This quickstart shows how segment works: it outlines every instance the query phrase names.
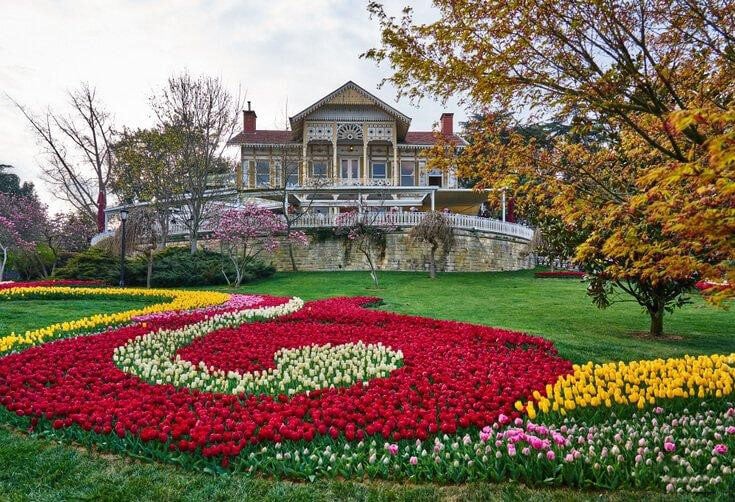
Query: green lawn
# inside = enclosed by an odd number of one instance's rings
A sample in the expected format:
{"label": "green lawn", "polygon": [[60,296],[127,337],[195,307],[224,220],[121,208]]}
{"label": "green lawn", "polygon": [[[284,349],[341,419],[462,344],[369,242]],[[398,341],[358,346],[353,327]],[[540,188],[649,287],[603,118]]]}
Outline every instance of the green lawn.
{"label": "green lawn", "polygon": [[301,296],[306,299],[345,295],[369,295],[382,297],[385,302],[384,309],[402,313],[479,323],[537,334],[553,340],[562,355],[576,362],[622,360],[676,356],[687,354],[735,352],[735,309],[724,310],[710,307],[695,293],[692,304],[665,317],[665,331],[682,339],[659,341],[630,336],[648,330],[649,318],[636,303],[628,302],[615,304],[606,310],[596,309],[586,295],[584,283],[574,279],[535,279],[531,271],[474,274],[470,273],[445,274],[432,281],[425,274],[390,272],[381,273],[381,289],[371,289],[368,273],[360,272],[278,274],[273,278],[241,287],[239,291]]}
{"label": "green lawn", "polygon": [[[382,273],[382,289],[369,289],[369,276],[362,272],[277,274],[274,278],[242,287],[239,291],[301,296],[305,299],[342,295],[371,295],[385,299],[384,310],[480,323],[531,332],[553,339],[563,355],[576,361],[644,358],[695,353],[735,351],[735,311],[714,310],[695,297],[694,304],[666,318],[666,331],[681,336],[681,340],[660,342],[633,338],[628,334],[647,330],[647,318],[636,304],[617,304],[604,312],[593,308],[585,294],[584,285],[575,280],[534,279],[531,272],[488,274],[446,274],[433,281],[421,274],[401,273]],[[576,499],[628,500],[632,498],[663,499],[663,494],[644,492],[583,492],[561,489],[528,488],[511,483],[498,485],[478,484],[443,486],[426,484],[321,480],[311,484],[248,477],[239,474],[216,476],[201,472],[190,472],[174,466],[140,462],[123,456],[103,455],[43,438],[30,437],[12,428],[0,427],[0,500],[65,500],[69,499],[136,500],[345,500],[426,500],[449,499],[561,500]],[[56,321],[74,319],[96,312],[123,310],[141,305],[137,300],[135,299],[0,302],[0,334],[37,327]]]}
{"label": "green lawn", "polygon": [[451,486],[407,483],[403,484],[375,481],[359,482],[332,480],[318,480],[314,483],[297,483],[258,478],[249,478],[242,475],[212,475],[201,472],[190,472],[174,466],[141,462],[111,455],[101,455],[47,440],[26,437],[0,426],[0,496],[0,500],[156,500],[276,500],[280,501],[391,500],[418,500],[425,501],[445,499],[460,500],[553,500],[586,499],[623,501],[642,496],[649,500],[664,499],[659,493],[618,491],[609,493],[576,491],[560,489],[529,488],[510,483],[500,485],[486,484],[470,484]]}
{"label": "green lawn", "polygon": [[69,321],[100,313],[111,313],[140,308],[155,302],[155,300],[134,298],[122,298],[102,299],[91,297],[88,299],[50,300],[18,300],[0,301],[0,336],[4,336],[12,332],[22,333],[28,330],[44,327],[57,322]]}

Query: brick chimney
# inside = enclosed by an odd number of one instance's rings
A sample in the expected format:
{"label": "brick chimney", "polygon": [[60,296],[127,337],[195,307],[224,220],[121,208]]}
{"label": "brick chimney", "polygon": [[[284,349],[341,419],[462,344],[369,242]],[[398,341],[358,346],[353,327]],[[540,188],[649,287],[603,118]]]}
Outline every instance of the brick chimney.
{"label": "brick chimney", "polygon": [[440,117],[441,133],[445,136],[453,136],[453,113],[448,113],[444,112]]}
{"label": "brick chimney", "polygon": [[251,102],[247,100],[248,109],[243,111],[243,128],[245,133],[252,133],[256,131],[256,122],[257,116],[255,111],[251,110]]}

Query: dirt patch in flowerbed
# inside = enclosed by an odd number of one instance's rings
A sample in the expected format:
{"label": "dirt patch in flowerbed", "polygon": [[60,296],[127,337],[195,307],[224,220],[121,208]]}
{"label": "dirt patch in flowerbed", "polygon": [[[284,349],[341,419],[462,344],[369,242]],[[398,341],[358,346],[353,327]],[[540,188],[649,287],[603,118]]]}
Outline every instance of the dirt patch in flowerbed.
{"label": "dirt patch in flowerbed", "polygon": [[549,271],[535,272],[534,275],[535,278],[546,278],[569,279],[582,279],[586,276],[584,272],[576,271],[570,271],[567,270],[563,271]]}

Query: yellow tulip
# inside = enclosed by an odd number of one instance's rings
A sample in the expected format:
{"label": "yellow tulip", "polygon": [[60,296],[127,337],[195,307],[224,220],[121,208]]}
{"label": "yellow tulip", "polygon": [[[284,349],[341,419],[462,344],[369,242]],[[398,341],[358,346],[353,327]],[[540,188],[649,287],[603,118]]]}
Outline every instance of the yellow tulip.
{"label": "yellow tulip", "polygon": [[230,294],[210,291],[193,291],[129,288],[42,287],[32,287],[30,288],[11,288],[0,291],[0,299],[24,298],[30,295],[41,296],[79,297],[90,296],[111,296],[155,297],[167,299],[166,301],[140,308],[112,314],[97,314],[73,321],[68,321],[33,330],[26,331],[23,335],[12,334],[0,338],[0,353],[25,345],[35,345],[60,334],[104,326],[109,326],[124,323],[138,316],[169,311],[188,310],[207,307],[224,303],[230,298]]}

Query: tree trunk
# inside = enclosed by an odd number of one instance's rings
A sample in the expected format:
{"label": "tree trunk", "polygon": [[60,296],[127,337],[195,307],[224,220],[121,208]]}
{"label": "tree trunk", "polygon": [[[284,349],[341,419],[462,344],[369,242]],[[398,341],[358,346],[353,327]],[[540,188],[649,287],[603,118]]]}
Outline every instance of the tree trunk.
{"label": "tree trunk", "polygon": [[43,259],[39,253],[36,253],[35,256],[36,260],[38,263],[40,268],[41,274],[43,279],[47,279],[49,277],[49,273],[43,261]]}
{"label": "tree trunk", "polygon": [[3,257],[2,255],[2,260],[0,263],[0,282],[2,282],[4,277],[4,272],[7,261],[7,248],[3,247],[2,246]]}
{"label": "tree trunk", "polygon": [[377,273],[370,255],[370,248],[362,250],[367,259],[370,270],[370,275],[376,290],[379,286],[379,282]]}
{"label": "tree trunk", "polygon": [[437,244],[433,244],[430,251],[429,268],[429,274],[431,279],[435,279],[436,277],[436,265],[435,256],[437,248]]}
{"label": "tree trunk", "polygon": [[190,250],[191,256],[195,254],[197,250],[197,237],[196,233],[192,230],[190,233],[190,239],[189,237],[190,243]]}
{"label": "tree trunk", "polygon": [[656,308],[649,309],[649,313],[651,321],[650,328],[650,335],[654,337],[658,337],[663,335],[663,328],[664,312],[665,312],[663,307],[654,307]]}
{"label": "tree trunk", "polygon": [[149,253],[148,257],[147,270],[146,287],[150,289],[151,288],[151,284],[153,268],[154,260],[153,252],[152,249]]}
{"label": "tree trunk", "polygon": [[105,231],[105,220],[106,198],[106,193],[103,188],[102,180],[100,178],[98,181],[99,185],[99,189],[97,201],[97,222],[98,232],[102,232]]}
{"label": "tree trunk", "polygon": [[297,266],[293,251],[293,243],[289,241],[288,247],[289,255],[292,267],[292,271],[294,272],[298,272]]}
{"label": "tree trunk", "polygon": [[235,280],[231,287],[239,287],[241,283],[242,277],[241,266],[239,261],[237,257],[231,253],[230,258],[233,264],[235,271]]}
{"label": "tree trunk", "polygon": [[376,272],[372,267],[370,273],[375,289],[376,287],[376,290],[379,286],[379,282],[378,277]]}

